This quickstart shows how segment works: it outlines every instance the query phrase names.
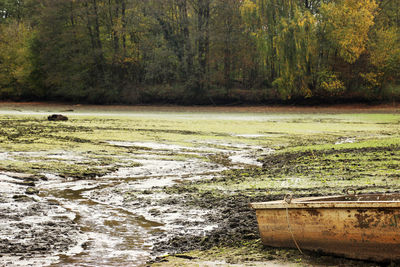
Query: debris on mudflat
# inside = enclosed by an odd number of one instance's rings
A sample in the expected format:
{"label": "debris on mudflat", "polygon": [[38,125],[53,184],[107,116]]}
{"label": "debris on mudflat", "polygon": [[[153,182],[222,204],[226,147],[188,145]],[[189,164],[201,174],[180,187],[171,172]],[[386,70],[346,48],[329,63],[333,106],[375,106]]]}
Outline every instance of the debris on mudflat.
{"label": "debris on mudflat", "polygon": [[33,187],[28,187],[25,191],[26,194],[30,195],[34,194],[38,194],[39,192],[40,191]]}
{"label": "debris on mudflat", "polygon": [[65,116],[60,114],[54,114],[49,116],[48,115],[48,120],[51,121],[67,121],[68,119],[69,118]]}

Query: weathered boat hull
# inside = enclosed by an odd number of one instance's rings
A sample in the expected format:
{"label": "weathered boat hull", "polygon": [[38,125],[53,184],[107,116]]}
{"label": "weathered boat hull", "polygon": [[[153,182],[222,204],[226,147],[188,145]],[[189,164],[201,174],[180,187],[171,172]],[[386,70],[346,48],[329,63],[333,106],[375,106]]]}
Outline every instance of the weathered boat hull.
{"label": "weathered boat hull", "polygon": [[251,203],[256,212],[260,233],[263,244],[276,247],[297,247],[302,250],[320,251],[350,258],[377,261],[400,261],[400,195],[363,195],[347,197],[307,198],[294,200],[289,203],[281,201],[258,203]]}

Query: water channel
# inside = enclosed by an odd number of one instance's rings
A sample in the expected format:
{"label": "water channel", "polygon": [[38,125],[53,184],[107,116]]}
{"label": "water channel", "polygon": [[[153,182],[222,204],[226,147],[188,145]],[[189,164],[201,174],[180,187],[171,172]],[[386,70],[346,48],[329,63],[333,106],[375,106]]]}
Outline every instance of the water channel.
{"label": "water channel", "polygon": [[[47,179],[37,182],[36,187],[40,192],[35,198],[38,203],[51,203],[63,210],[56,216],[71,219],[79,227],[79,232],[73,231],[69,238],[77,244],[65,252],[31,254],[27,257],[22,253],[9,256],[0,257],[0,265],[28,266],[33,265],[68,266],[142,266],[153,257],[152,250],[153,245],[166,237],[165,232],[180,233],[196,233],[203,234],[217,226],[204,224],[204,217],[209,211],[198,209],[188,209],[178,204],[164,206],[160,204],[171,196],[155,189],[173,185],[185,180],[208,179],[227,168],[223,165],[202,160],[195,157],[189,157],[185,160],[175,160],[171,158],[183,154],[209,155],[214,153],[225,154],[239,168],[245,165],[260,165],[256,160],[255,151],[259,151],[260,147],[236,144],[223,144],[224,149],[212,147],[207,144],[198,145],[194,148],[183,147],[164,143],[135,143],[110,141],[110,145],[121,146],[139,146],[144,148],[141,155],[135,155],[135,160],[141,166],[120,168],[116,171],[105,176],[89,180],[69,180],[53,174],[45,174]],[[58,154],[46,155],[40,155],[45,157],[82,159],[82,155],[74,155],[64,151]],[[9,197],[13,194],[24,192],[21,185],[16,189],[12,188],[1,192]],[[0,180],[14,184],[15,175],[9,175],[5,172]],[[6,153],[1,155],[3,160],[10,160],[17,155],[20,156],[24,153]],[[8,235],[17,240],[18,236],[12,234],[12,227],[7,231],[0,232],[3,238]],[[31,206],[31,202],[17,204],[22,209]],[[186,220],[194,221],[189,228],[181,223]],[[148,149],[153,152],[158,150],[158,155],[149,154]],[[49,217],[48,209],[43,216]],[[39,227],[32,222],[31,227]],[[16,215],[21,210],[14,210]],[[149,194],[149,190],[157,192]],[[5,210],[9,209],[5,203]],[[28,221],[27,217],[22,221]],[[42,232],[47,230],[43,227]]]}

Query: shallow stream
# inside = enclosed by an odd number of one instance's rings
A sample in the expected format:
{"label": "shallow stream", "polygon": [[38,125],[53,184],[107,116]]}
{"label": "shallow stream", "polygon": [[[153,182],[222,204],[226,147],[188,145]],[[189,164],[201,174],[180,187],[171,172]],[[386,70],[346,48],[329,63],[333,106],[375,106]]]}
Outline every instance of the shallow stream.
{"label": "shallow stream", "polygon": [[[66,222],[70,221],[75,230],[66,232],[69,238],[64,244],[68,249],[49,249],[45,253],[32,249],[31,254],[24,255],[23,251],[0,257],[0,264],[20,266],[34,264],[57,266],[138,266],[143,265],[156,255],[152,254],[153,245],[175,234],[204,234],[217,226],[208,224],[205,216],[212,211],[185,207],[185,203],[169,203],[171,195],[164,192],[163,188],[187,180],[208,179],[228,168],[222,164],[204,160],[209,155],[223,155],[231,161],[231,167],[239,168],[251,165],[260,166],[255,157],[263,151],[260,147],[236,144],[229,148],[229,144],[222,144],[222,148],[207,147],[211,144],[201,144],[191,148],[161,143],[134,143],[109,141],[110,145],[142,147],[143,151],[134,155],[137,166],[131,167],[122,167],[107,175],[89,180],[78,180],[66,179],[53,174],[44,173],[45,179],[36,182],[35,187],[40,193],[33,196],[34,201],[19,202],[20,208],[14,211],[18,217],[22,209],[30,207],[36,203],[43,205],[49,203],[63,210],[61,216]],[[55,159],[71,160],[71,165],[84,160],[84,156],[64,152],[42,155],[38,151],[35,155],[28,153],[29,157],[37,156]],[[24,194],[25,185],[16,185],[3,194],[9,198],[3,201],[4,210],[15,204],[13,200],[16,193]],[[34,222],[26,232],[36,229],[45,236],[56,238],[51,231],[39,223]],[[51,215],[50,208],[44,207],[43,212],[37,215],[57,225],[58,221]],[[2,182],[11,185],[19,174],[2,175]],[[29,241],[22,236],[13,236],[14,243],[33,243],[37,241],[34,237]],[[17,156],[28,156],[23,153],[4,153],[3,158],[9,160]],[[13,229],[18,228],[17,224],[9,229],[8,234],[12,236]],[[185,157],[175,160],[180,155]],[[199,157],[192,157],[187,155],[195,155]],[[6,235],[3,230],[2,237]]]}

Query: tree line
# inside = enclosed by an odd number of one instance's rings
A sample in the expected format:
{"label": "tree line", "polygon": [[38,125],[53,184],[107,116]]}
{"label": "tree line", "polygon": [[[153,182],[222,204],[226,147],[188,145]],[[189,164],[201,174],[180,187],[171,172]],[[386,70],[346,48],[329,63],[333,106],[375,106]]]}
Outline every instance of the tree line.
{"label": "tree line", "polygon": [[0,99],[27,100],[55,100],[96,103],[167,103],[190,104],[247,103],[260,103],[314,99],[321,101],[332,99],[355,99],[384,100],[397,98],[400,94],[400,1],[396,0],[0,0]]}

